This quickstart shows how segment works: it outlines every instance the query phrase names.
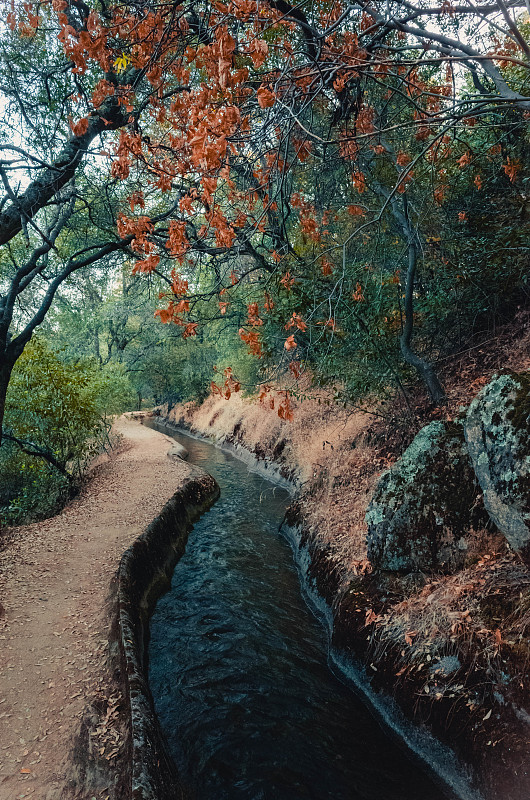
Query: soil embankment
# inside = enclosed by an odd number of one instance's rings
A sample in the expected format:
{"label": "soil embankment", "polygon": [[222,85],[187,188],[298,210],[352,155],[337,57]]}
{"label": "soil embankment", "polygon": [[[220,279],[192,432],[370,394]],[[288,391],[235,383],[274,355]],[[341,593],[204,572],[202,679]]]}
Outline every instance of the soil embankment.
{"label": "soil embankment", "polygon": [[[110,630],[116,590],[110,587],[125,550],[150,526],[180,487],[191,486],[196,470],[181,460],[166,457],[172,440],[123,417],[115,426],[122,439],[118,450],[98,463],[85,489],[62,513],[51,519],[5,532],[0,557],[0,670],[0,800],[25,797],[37,800],[80,800],[127,797],[130,754],[129,714],[119,673],[118,632]],[[149,585],[142,596],[148,603]]]}
{"label": "soil embankment", "polygon": [[530,572],[493,525],[479,532],[462,565],[454,570],[431,570],[402,573],[374,569],[368,558],[366,512],[381,474],[398,460],[419,430],[434,419],[451,421],[497,371],[529,369],[528,351],[530,324],[521,329],[507,329],[489,349],[471,352],[447,369],[446,383],[450,400],[446,407],[433,412],[419,403],[407,414],[391,408],[380,416],[339,408],[321,393],[299,404],[293,400],[294,420],[289,423],[279,418],[269,395],[261,403],[233,394],[228,401],[218,395],[209,397],[201,406],[189,405],[172,409],[168,420],[221,443],[252,453],[265,469],[277,470],[297,484],[300,492],[286,519],[295,528],[309,583],[327,603],[332,620],[334,650],[364,666],[365,677],[373,692],[393,696],[408,718],[430,729],[439,740],[449,745],[473,769],[478,786],[488,800],[526,800],[530,793],[530,699],[528,695]]}

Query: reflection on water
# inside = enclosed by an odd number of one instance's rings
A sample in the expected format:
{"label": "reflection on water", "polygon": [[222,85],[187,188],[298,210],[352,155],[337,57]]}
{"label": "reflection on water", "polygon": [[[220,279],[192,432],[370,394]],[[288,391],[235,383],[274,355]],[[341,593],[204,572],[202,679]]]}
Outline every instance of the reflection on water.
{"label": "reflection on water", "polygon": [[210,472],[221,486],[221,498],[193,528],[185,554],[175,569],[171,591],[159,600],[151,625],[150,660],[150,684],[160,720],[181,775],[201,800],[355,800],[441,800],[444,796],[384,733],[354,694],[327,669],[327,636],[302,599],[289,545],[277,533],[289,495],[250,471],[241,462],[209,444],[178,434],[175,438],[189,450],[189,460]]}

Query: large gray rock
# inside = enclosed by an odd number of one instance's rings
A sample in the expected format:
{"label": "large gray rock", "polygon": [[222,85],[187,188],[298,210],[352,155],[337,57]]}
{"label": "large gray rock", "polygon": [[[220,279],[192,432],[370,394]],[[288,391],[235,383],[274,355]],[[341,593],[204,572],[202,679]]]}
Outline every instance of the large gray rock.
{"label": "large gray rock", "polygon": [[366,514],[368,529],[368,556],[375,568],[399,572],[440,570],[446,572],[460,568],[466,561],[474,530],[484,529],[488,519],[480,501],[480,490],[477,485],[465,443],[462,424],[435,421],[423,428],[396,464],[381,476]]}
{"label": "large gray rock", "polygon": [[492,520],[504,535],[513,549],[521,553],[526,562],[530,561],[530,374],[496,376],[474,399],[467,412],[464,429],[468,448],[476,474],[484,495],[484,505]]}

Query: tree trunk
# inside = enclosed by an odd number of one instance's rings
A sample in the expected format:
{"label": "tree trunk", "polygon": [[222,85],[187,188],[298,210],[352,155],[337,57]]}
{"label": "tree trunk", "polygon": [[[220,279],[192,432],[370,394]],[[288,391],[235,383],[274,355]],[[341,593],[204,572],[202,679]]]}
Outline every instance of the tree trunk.
{"label": "tree trunk", "polygon": [[0,447],[2,443],[2,426],[5,412],[6,396],[12,371],[14,364],[7,360],[3,354],[0,358]]}
{"label": "tree trunk", "polygon": [[404,359],[407,363],[415,368],[420,378],[426,386],[433,403],[437,406],[443,404],[446,398],[444,389],[432,365],[420,358],[410,347],[404,335],[403,334],[400,340],[401,351]]}
{"label": "tree trunk", "polygon": [[413,297],[417,259],[417,249],[414,232],[409,230],[408,259],[408,266],[405,284],[405,324],[400,340],[401,351],[404,359],[407,363],[415,368],[420,378],[426,386],[434,405],[441,405],[446,399],[445,391],[435,371],[434,367],[415,353],[410,345],[413,331]]}

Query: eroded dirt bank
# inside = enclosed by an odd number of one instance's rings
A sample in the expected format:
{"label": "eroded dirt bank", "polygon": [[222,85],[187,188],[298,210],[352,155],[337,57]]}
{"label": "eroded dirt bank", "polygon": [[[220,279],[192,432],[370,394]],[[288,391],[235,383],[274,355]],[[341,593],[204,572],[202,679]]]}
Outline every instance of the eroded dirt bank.
{"label": "eroded dirt bank", "polygon": [[[406,575],[374,572],[367,558],[365,513],[380,474],[397,460],[419,429],[434,417],[419,407],[413,420],[400,425],[399,419],[384,419],[335,407],[322,396],[295,405],[294,421],[286,424],[269,405],[233,395],[227,400],[213,395],[200,406],[189,405],[172,409],[168,420],[230,446],[251,452],[265,468],[276,469],[298,484],[299,496],[289,512],[288,522],[295,527],[306,558],[308,578],[332,611],[334,648],[363,664],[372,689],[394,697],[409,719],[425,725],[474,770],[476,784],[487,800],[525,800],[530,794],[529,635],[530,572],[495,529],[484,531],[464,567],[451,574],[410,573]],[[509,336],[494,354],[482,353],[483,361],[491,360],[491,368],[466,363],[450,388],[450,402],[438,418],[453,419],[461,403],[467,404],[498,368],[528,369],[528,332],[515,344]]]}
{"label": "eroded dirt bank", "polygon": [[[98,464],[83,493],[55,518],[4,532],[0,557],[0,799],[71,800],[129,797],[131,747],[127,703],[119,673],[118,632],[111,628],[117,582],[113,580],[124,552],[159,514],[180,487],[192,492],[197,471],[179,459],[169,459],[166,454],[174,442],[130,419],[120,418],[115,429],[123,438],[117,451]],[[137,594],[146,609],[157,586],[141,586]],[[129,563],[134,570],[134,547]],[[150,535],[160,536],[160,527]]]}

